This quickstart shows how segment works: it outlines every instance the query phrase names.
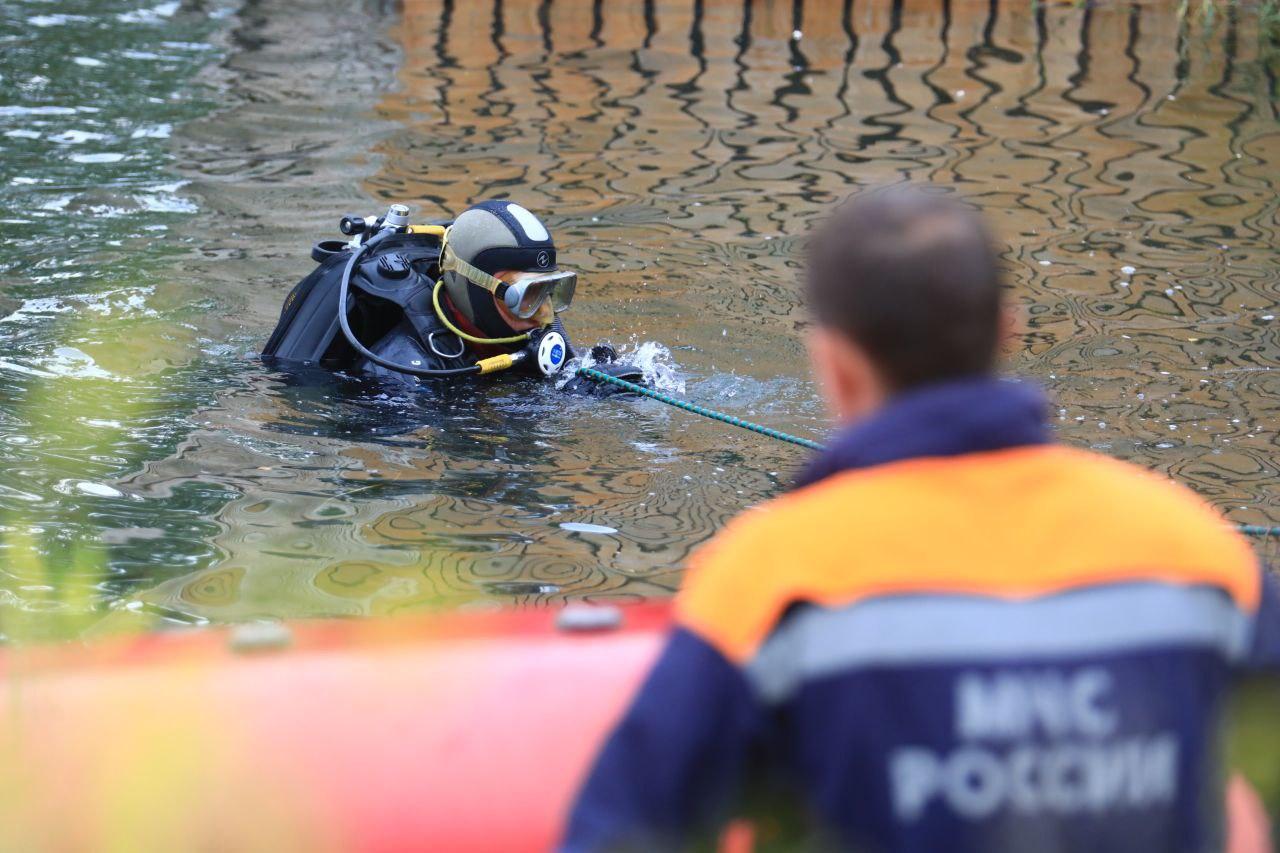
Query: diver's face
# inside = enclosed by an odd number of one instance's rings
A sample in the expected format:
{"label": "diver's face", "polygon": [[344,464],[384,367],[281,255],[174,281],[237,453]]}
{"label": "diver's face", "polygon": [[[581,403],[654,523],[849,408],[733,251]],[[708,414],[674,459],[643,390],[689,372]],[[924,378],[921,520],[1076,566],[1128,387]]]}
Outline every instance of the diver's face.
{"label": "diver's face", "polygon": [[[510,311],[503,300],[493,295],[493,301],[498,312],[505,322],[516,332],[521,332],[539,329],[550,325],[555,319],[554,311],[549,299],[544,302],[530,318],[520,318]],[[517,272],[504,270],[494,274],[496,278],[508,281],[513,279]]]}

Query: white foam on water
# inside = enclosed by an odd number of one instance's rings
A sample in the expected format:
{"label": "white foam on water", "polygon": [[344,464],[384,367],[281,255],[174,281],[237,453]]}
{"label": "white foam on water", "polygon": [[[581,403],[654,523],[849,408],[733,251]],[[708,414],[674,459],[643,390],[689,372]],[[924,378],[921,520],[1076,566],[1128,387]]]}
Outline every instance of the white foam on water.
{"label": "white foam on water", "polygon": [[165,2],[153,7],[141,9],[129,12],[120,13],[116,15],[117,20],[124,23],[156,23],[165,18],[171,17],[179,8],[180,2]]}
{"label": "white foam on water", "polygon": [[112,379],[116,378],[113,374],[98,366],[93,358],[86,353],[74,347],[61,346],[54,349],[53,356],[39,366],[54,375],[75,378],[91,378]]}
{"label": "white foam on water", "polygon": [[41,115],[72,115],[77,113],[77,109],[72,107],[52,106],[46,106],[28,107],[20,105],[6,105],[0,107],[0,116]]}
{"label": "white foam on water", "polygon": [[83,22],[91,20],[88,16],[71,14],[54,13],[56,14],[40,15],[33,16],[27,19],[28,24],[38,27],[47,27],[58,26],[74,22]]}
{"label": "white foam on water", "polygon": [[63,194],[51,198],[39,206],[38,209],[47,211],[58,212],[65,210],[66,206],[74,199],[74,195]]}
{"label": "white foam on water", "polygon": [[[118,313],[134,317],[142,315],[158,316],[156,312],[146,306],[146,298],[154,291],[151,286],[120,288],[100,293],[76,294],[63,297],[42,297],[25,300],[15,311],[0,319],[0,323],[20,323],[44,319],[53,315],[66,313],[75,310],[78,304],[100,315],[107,316]],[[49,276],[45,279],[76,277],[74,273]]]}
{"label": "white foam on water", "polygon": [[130,135],[131,139],[152,138],[164,139],[170,137],[172,130],[172,124],[168,123],[161,123],[152,125],[144,125],[134,130]]}
{"label": "white foam on water", "polygon": [[29,367],[6,359],[0,358],[0,370],[5,370],[25,375],[43,378],[54,378],[55,374]]}
{"label": "white foam on water", "polygon": [[647,383],[656,390],[683,394],[686,389],[685,381],[678,373],[669,349],[663,344],[651,340],[638,345],[633,353],[622,355],[622,360],[630,363],[641,369]]}
{"label": "white foam on water", "polygon": [[134,199],[143,211],[163,213],[197,213],[199,208],[195,203],[189,199],[169,193],[159,193],[151,195],[135,195]]}
{"label": "white foam on water", "polygon": [[114,498],[125,497],[124,493],[113,487],[105,484],[87,480],[65,479],[58,482],[53,488],[60,493],[69,495],[80,494],[98,497]]}
{"label": "white foam on water", "polygon": [[67,312],[73,310],[60,299],[55,297],[41,297],[26,300],[15,311],[0,319],[0,323],[24,322],[33,317],[40,317]]}
{"label": "white foam on water", "polygon": [[107,316],[118,313],[132,317],[145,316],[158,316],[156,312],[146,306],[146,297],[152,293],[152,289],[148,287],[117,289],[100,294],[90,294],[79,298],[87,308],[103,316]]}
{"label": "white foam on water", "polygon": [[[617,363],[633,366],[641,371],[643,378],[643,383],[656,390],[672,393],[683,394],[686,388],[684,379],[680,375],[668,348],[659,342],[647,341],[636,344],[625,344],[617,348],[618,358]],[[584,351],[580,361],[570,365],[563,373],[563,379],[557,384],[561,387],[573,378],[578,367],[593,367],[596,363],[591,357],[589,349]]]}
{"label": "white foam on water", "polygon": [[92,357],[80,350],[73,347],[56,347],[52,356],[37,362],[34,366],[0,358],[0,369],[36,377],[47,378],[67,377],[72,378],[117,379],[118,377],[98,366]]}
{"label": "white foam on water", "polygon": [[75,145],[91,141],[100,141],[108,138],[106,134],[95,132],[76,129],[70,129],[59,133],[48,136],[49,140],[59,144]]}
{"label": "white foam on water", "polygon": [[[134,204],[125,206],[101,204],[80,206],[81,211],[100,217],[124,216],[143,212],[188,214],[197,213],[200,209],[194,200],[175,193],[188,182],[183,181],[152,185],[149,192],[131,194],[127,198]],[[57,194],[49,197],[36,209],[53,212],[64,212],[79,196],[73,194]],[[124,159],[125,155],[116,153],[74,155],[70,159],[83,163],[104,163],[117,162]],[[10,183],[19,184],[35,184],[37,179],[16,178]]]}
{"label": "white foam on water", "polygon": [[576,522],[561,522],[558,527],[572,532],[588,534],[592,534],[609,535],[619,533],[616,529],[608,526]]}
{"label": "white foam on water", "polygon": [[72,155],[69,159],[75,162],[84,164],[107,163],[113,163],[118,162],[124,159],[125,155],[120,153],[104,152],[99,153],[83,154]]}
{"label": "white foam on water", "polygon": [[123,497],[124,493],[110,486],[103,484],[90,481],[81,481],[75,484],[75,488],[80,492],[84,494],[101,497]]}

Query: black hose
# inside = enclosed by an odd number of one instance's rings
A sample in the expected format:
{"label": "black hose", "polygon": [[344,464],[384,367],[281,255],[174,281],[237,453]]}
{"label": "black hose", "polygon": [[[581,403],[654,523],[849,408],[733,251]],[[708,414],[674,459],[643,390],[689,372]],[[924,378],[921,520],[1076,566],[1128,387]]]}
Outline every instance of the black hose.
{"label": "black hose", "polygon": [[381,357],[364,346],[356,337],[349,324],[347,305],[350,281],[355,267],[359,260],[371,246],[393,232],[383,231],[371,238],[354,250],[343,271],[338,298],[338,318],[341,329],[346,339],[357,352],[374,363],[387,369],[410,375],[426,377],[443,377],[474,374],[481,372],[478,364],[461,368],[441,369],[423,368],[400,364]]}

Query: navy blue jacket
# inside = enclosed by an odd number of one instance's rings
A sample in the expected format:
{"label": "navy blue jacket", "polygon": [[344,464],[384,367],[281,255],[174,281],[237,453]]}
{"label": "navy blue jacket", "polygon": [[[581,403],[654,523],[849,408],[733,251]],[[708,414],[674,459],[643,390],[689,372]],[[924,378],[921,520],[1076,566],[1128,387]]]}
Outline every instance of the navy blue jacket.
{"label": "navy blue jacket", "polygon": [[900,395],[870,420],[845,432],[808,470],[796,491],[743,515],[695,557],[677,603],[677,627],[634,703],[604,748],[573,810],[563,850],[669,849],[716,825],[740,807],[743,780],[759,762],[798,794],[821,831],[840,846],[875,851],[1208,850],[1220,843],[1220,795],[1213,747],[1224,695],[1235,672],[1280,666],[1280,596],[1244,540],[1189,491],[1128,465],[1049,442],[1041,395],[1022,383],[972,379]]}

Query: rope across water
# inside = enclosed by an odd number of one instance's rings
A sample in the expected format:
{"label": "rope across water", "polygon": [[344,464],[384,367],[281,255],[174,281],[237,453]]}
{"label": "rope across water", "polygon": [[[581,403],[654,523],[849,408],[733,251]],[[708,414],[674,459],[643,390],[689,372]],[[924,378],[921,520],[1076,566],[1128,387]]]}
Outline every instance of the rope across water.
{"label": "rope across water", "polygon": [[[767,427],[668,395],[588,367],[577,368],[577,375],[595,381],[615,386],[631,392],[701,416],[816,451],[826,449],[820,443]],[[1280,537],[1280,526],[1237,525],[1236,529],[1244,535],[1259,537]]]}
{"label": "rope across water", "polygon": [[697,405],[587,367],[577,369],[577,375],[599,382],[603,382],[699,415],[779,440],[817,451],[825,449],[819,443],[760,425],[705,407]]}

